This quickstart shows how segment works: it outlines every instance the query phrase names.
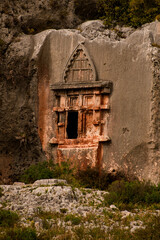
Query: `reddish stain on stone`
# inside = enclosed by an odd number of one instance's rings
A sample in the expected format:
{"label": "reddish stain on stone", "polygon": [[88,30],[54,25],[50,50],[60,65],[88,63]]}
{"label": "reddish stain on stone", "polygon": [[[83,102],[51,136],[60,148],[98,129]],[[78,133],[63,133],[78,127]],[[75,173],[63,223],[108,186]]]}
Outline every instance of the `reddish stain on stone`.
{"label": "reddish stain on stone", "polygon": [[46,129],[48,124],[47,119],[48,107],[49,89],[49,84],[47,80],[47,79],[43,78],[45,79],[41,79],[41,82],[40,80],[38,88],[39,104],[38,121],[38,131],[42,146],[42,147],[44,151],[47,143],[47,133]]}

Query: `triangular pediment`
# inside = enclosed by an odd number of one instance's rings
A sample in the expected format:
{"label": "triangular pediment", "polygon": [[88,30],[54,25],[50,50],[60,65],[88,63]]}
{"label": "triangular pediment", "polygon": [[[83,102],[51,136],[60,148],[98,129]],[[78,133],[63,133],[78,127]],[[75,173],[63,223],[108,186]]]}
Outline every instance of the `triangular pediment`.
{"label": "triangular pediment", "polygon": [[63,77],[64,82],[83,82],[96,81],[96,73],[95,68],[91,59],[86,49],[83,44],[79,44],[73,52],[69,59],[65,68],[64,74]]}

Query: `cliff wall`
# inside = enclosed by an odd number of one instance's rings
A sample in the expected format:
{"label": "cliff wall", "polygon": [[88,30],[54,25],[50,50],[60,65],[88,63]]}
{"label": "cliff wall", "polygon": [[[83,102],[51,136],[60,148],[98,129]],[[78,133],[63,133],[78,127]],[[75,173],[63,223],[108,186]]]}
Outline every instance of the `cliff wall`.
{"label": "cliff wall", "polygon": [[[65,0],[57,1],[53,0],[49,1],[37,0],[22,1],[18,0],[10,1],[6,0],[0,2],[0,111],[0,168],[0,174],[4,183],[9,181],[8,177],[14,178],[27,166],[37,161],[43,160],[45,157],[42,150],[37,130],[37,115],[36,115],[38,103],[37,77],[33,77],[36,70],[35,71],[34,61],[30,62],[30,58],[33,52],[35,39],[32,35],[47,29],[73,28],[83,21],[81,20],[81,12],[88,18],[93,17],[92,10],[85,14],[86,8],[94,9],[95,1],[88,1],[84,4],[80,2],[77,6],[73,0]],[[78,11],[78,8],[83,4],[82,12]],[[43,32],[41,35],[41,41],[43,40]]]}
{"label": "cliff wall", "polygon": [[[54,30],[50,29],[36,33],[49,27],[54,28],[73,28],[82,21],[75,14],[73,1],[62,1],[62,5],[68,12],[60,18],[61,13],[48,4],[42,1],[23,3],[16,1],[9,3],[1,4],[1,34],[0,51],[1,55],[0,70],[0,106],[1,110],[0,127],[0,163],[1,181],[5,183],[14,178],[29,165],[47,158],[54,158],[55,154],[49,143],[49,139],[54,136],[55,132],[53,121],[56,115],[51,111],[55,101],[54,96],[50,89],[51,84],[61,81],[65,66],[74,49],[82,41],[92,60],[97,72],[97,78],[102,81],[109,80],[114,84],[110,98],[110,106],[109,121],[106,130],[111,139],[110,144],[104,144],[103,159],[103,167],[109,171],[117,171],[122,170],[135,175],[142,179],[150,180],[154,182],[159,182],[159,154],[160,150],[159,135],[159,83],[159,41],[160,31],[159,22],[148,24],[137,30],[126,28],[117,28],[113,30],[106,29],[100,20],[85,23],[72,30]],[[51,25],[45,22],[50,21]]]}

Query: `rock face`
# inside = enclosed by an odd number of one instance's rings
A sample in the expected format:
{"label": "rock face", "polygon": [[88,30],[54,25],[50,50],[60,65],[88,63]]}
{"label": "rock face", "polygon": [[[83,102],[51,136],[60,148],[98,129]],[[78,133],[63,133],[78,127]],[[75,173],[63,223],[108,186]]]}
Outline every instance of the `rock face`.
{"label": "rock face", "polygon": [[[41,146],[37,130],[37,111],[38,101],[36,69],[34,59],[30,63],[30,58],[33,53],[35,37],[30,36],[45,29],[52,28],[58,29],[63,28],[72,28],[81,22],[81,11],[78,15],[74,14],[83,3],[80,2],[75,5],[75,1],[71,0],[67,1],[65,0],[57,1],[53,0],[49,1],[38,0],[22,1],[18,0],[12,1],[5,0],[0,3],[0,86],[0,142],[0,177],[2,182],[7,182],[11,179],[15,178],[23,169],[31,164],[45,159]],[[44,39],[49,32],[49,31],[39,35],[41,38],[37,50],[37,54]],[[88,1],[89,7],[92,7],[96,4],[94,0]],[[93,16],[86,15],[88,19]]]}
{"label": "rock face", "polygon": [[57,29],[64,28],[73,28],[76,24],[80,22],[80,19],[74,14],[75,8],[73,0],[62,0],[58,2],[54,0],[48,1],[40,0],[32,1],[34,0],[27,1],[23,1],[23,3],[19,0],[11,1],[6,0],[0,3],[0,10],[1,28],[0,32],[1,34],[1,39],[7,43],[8,43],[15,37],[20,33],[31,34],[39,32],[45,29],[53,28]]}
{"label": "rock face", "polygon": [[0,37],[7,45],[18,35],[23,33],[28,34],[34,34],[42,31],[48,29],[74,28],[76,26],[86,19],[95,19],[98,14],[96,6],[96,0],[89,0],[86,2],[74,0],[59,0],[61,1],[51,0],[47,1],[43,0],[28,0],[30,1],[24,0],[23,2],[19,0],[9,1],[10,0],[5,0],[0,2],[0,20],[1,18],[0,24],[1,28],[0,29]]}
{"label": "rock face", "polygon": [[[73,53],[79,44],[83,45],[86,52],[96,71],[96,79],[91,81],[91,85],[85,85],[85,95],[88,89],[93,89],[95,96],[107,95],[107,103],[97,103],[98,109],[91,109],[95,112],[100,111],[102,117],[93,123],[96,130],[100,126],[100,133],[90,135],[89,143],[84,139],[82,148],[93,147],[92,143],[97,145],[97,157],[93,165],[102,167],[108,171],[122,171],[136,176],[140,179],[150,180],[156,184],[159,180],[159,97],[159,63],[160,59],[159,48],[159,21],[149,24],[135,31],[129,28],[117,28],[113,31],[105,29],[101,21],[91,21],[78,26],[77,30],[47,30],[35,35],[19,35],[7,46],[3,44],[1,70],[0,95],[1,114],[0,125],[0,166],[3,183],[8,181],[9,174],[14,179],[21,171],[32,163],[48,158],[57,159],[57,147],[63,146],[62,156],[73,156],[72,151],[68,154],[67,146],[72,145],[72,150],[79,149],[78,137],[69,142],[67,136],[65,143],[59,137],[57,141],[57,129],[67,131],[57,119],[57,112],[71,111],[70,105],[68,111],[65,105],[64,110],[60,109],[53,111],[53,107],[58,107],[56,91],[54,90],[57,83],[62,96],[66,91],[75,96],[75,89],[78,83],[72,84],[72,93],[70,85],[65,85],[64,76],[65,70],[69,60],[73,55],[72,64],[76,60]],[[87,153],[88,164],[93,158],[91,153]],[[77,92],[82,87],[78,84]],[[107,82],[112,85],[103,85]],[[74,105],[72,111],[81,111],[75,110]],[[76,155],[74,161],[78,161]],[[68,72],[73,70],[69,68]],[[102,85],[93,85],[97,83]]]}

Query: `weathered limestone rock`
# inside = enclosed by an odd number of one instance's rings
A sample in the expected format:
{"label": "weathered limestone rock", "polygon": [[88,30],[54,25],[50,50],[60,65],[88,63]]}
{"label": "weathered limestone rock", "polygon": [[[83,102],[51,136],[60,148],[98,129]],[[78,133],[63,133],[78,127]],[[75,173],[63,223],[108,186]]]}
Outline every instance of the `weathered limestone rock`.
{"label": "weathered limestone rock", "polygon": [[34,34],[43,30],[51,28],[59,29],[62,28],[74,28],[77,24],[81,22],[80,18],[74,13],[75,9],[74,2],[73,0],[65,1],[67,0],[62,0],[58,2],[54,0],[48,1],[42,0],[38,0],[22,1],[18,0],[12,1],[5,0],[0,3],[0,20],[1,18],[0,24],[1,28],[0,29],[0,38],[8,44],[12,41],[17,34],[21,33],[30,34]]}
{"label": "weathered limestone rock", "polygon": [[103,21],[99,20],[92,20],[94,21],[89,21],[85,22],[78,26],[78,28],[83,36],[92,40],[96,38],[103,38],[106,40],[119,40],[127,37],[132,33],[134,32],[134,29],[130,27],[122,27],[118,26],[113,30],[105,29],[105,27],[103,23]]}
{"label": "weathered limestone rock", "polygon": [[[104,198],[108,192],[90,189],[81,189],[73,188],[70,186],[58,186],[57,182],[63,183],[63,180],[49,179],[39,181],[42,185],[37,185],[38,181],[30,185],[22,185],[22,183],[11,185],[0,185],[3,190],[3,195],[0,199],[0,209],[8,209],[16,212],[20,217],[19,221],[22,226],[27,227],[34,226],[37,232],[39,233],[46,229],[46,225],[44,224],[44,220],[49,224],[47,229],[56,226],[64,227],[67,230],[74,230],[75,227],[81,227],[88,229],[100,228],[107,232],[115,228],[122,229],[126,229],[134,233],[138,229],[145,228],[146,222],[148,223],[148,218],[155,216],[159,216],[160,210],[153,210],[135,209],[134,212],[124,211],[120,211],[116,206],[112,205],[110,207],[106,207],[104,203]],[[68,216],[73,216],[73,219],[76,218],[80,221],[74,223],[66,220]],[[49,185],[43,185],[48,181]]]}
{"label": "weathered limestone rock", "polygon": [[[91,206],[87,206],[86,204],[94,200],[95,204],[100,204],[103,199],[103,197],[106,192],[97,190],[98,191],[90,190],[86,190],[85,195],[78,189],[74,189],[70,186],[60,186],[67,182],[65,180],[53,179],[46,179],[37,181],[32,185],[23,185],[19,184],[9,185],[1,185],[3,191],[3,195],[1,198],[1,204],[8,202],[7,207],[12,210],[16,211],[23,216],[32,216],[37,213],[40,208],[44,211],[56,212],[60,213],[63,208],[68,212],[72,212],[74,214],[79,214],[84,215],[88,212],[97,211],[97,214],[102,212],[102,207],[96,210]],[[81,205],[83,201],[84,205]]]}
{"label": "weathered limestone rock", "polygon": [[[58,151],[59,155],[71,156],[77,164],[81,161],[80,143],[86,152],[87,147],[96,149],[96,154],[89,150],[85,155],[89,165],[92,160],[97,161],[94,165],[111,172],[121,171],[134,175],[140,179],[150,180],[155,183],[159,182],[160,159],[159,155],[160,149],[159,130],[160,126],[159,115],[160,90],[159,83],[160,74],[159,67],[160,62],[159,41],[159,22],[154,22],[136,30],[118,27],[113,31],[105,29],[101,21],[93,21],[82,24],[77,30],[48,30],[32,36],[25,35],[19,36],[7,48],[5,58],[7,75],[0,84],[1,90],[1,109],[2,113],[0,138],[1,144],[0,170],[2,175],[2,181],[7,183],[6,167],[10,171],[9,175],[14,177],[30,164],[46,158],[53,158],[56,162],[57,154],[57,146],[64,150]],[[78,124],[77,136],[80,130],[82,135],[87,131],[92,132],[89,138],[84,137],[79,140],[79,136],[71,140],[67,138],[68,130],[65,124],[67,114],[63,121],[58,122],[56,113],[71,111],[71,106],[64,105],[63,109],[57,105],[58,97],[71,96],[88,94],[92,99],[93,95],[108,101],[104,104],[97,101],[97,110],[94,104],[85,110],[88,115],[90,111],[103,113],[100,118],[93,122],[92,115],[89,122],[84,116],[81,126],[78,116]],[[91,68],[87,67],[87,71],[93,71],[93,65],[96,72],[96,78],[84,83],[84,89],[79,82],[74,84],[70,79],[68,84],[66,75],[71,72],[74,63],[79,50],[84,50]],[[85,105],[77,103],[72,110],[83,113]],[[61,139],[57,139],[57,129],[61,129],[65,137]],[[77,71],[86,70],[81,68],[75,67]],[[95,129],[101,129],[96,132],[90,123],[94,125]],[[85,49],[78,49],[81,44]],[[104,86],[106,82],[112,84]],[[86,102],[91,100],[86,97]],[[87,126],[85,131],[82,126]],[[107,98],[102,98],[106,94]]]}
{"label": "weathered limestone rock", "polygon": [[37,186],[42,185],[50,185],[61,184],[65,184],[66,186],[67,182],[66,180],[58,179],[41,179],[43,180],[39,180],[35,181],[33,185]]}

